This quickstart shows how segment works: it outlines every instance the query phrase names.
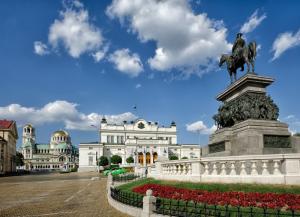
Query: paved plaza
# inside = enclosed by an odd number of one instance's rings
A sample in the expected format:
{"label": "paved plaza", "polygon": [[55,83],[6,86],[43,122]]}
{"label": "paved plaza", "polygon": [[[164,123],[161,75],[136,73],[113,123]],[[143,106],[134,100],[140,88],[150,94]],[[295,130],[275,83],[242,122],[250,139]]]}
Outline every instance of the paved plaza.
{"label": "paved plaza", "polygon": [[106,197],[106,178],[100,178],[100,180],[91,180],[92,177],[97,177],[97,173],[70,173],[66,174],[52,173],[50,174],[32,175],[9,177],[4,177],[0,178],[0,216],[16,216],[25,217],[48,216],[62,216],[66,217],[70,216],[74,217],[79,216],[89,217],[90,216],[99,216],[104,217],[108,216],[115,217],[127,216],[109,206]]}

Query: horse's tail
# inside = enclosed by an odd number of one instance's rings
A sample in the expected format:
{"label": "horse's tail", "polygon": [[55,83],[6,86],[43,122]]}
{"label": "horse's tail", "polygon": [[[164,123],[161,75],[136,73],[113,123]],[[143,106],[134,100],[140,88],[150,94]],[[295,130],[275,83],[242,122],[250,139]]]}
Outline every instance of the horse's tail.
{"label": "horse's tail", "polygon": [[257,46],[255,41],[251,42],[250,42],[248,46],[251,53],[251,55],[254,61],[255,59],[257,54],[256,49]]}

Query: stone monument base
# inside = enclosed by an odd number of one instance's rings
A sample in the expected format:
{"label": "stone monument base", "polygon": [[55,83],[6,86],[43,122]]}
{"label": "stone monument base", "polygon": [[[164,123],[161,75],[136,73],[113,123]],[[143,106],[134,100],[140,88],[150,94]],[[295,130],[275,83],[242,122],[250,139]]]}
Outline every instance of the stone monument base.
{"label": "stone monument base", "polygon": [[300,137],[292,136],[288,130],[288,125],[279,121],[265,120],[260,120],[248,119],[233,126],[220,129],[213,133],[210,137],[208,146],[204,147],[202,150],[202,156],[227,156],[250,155],[275,154],[295,153],[300,152]]}

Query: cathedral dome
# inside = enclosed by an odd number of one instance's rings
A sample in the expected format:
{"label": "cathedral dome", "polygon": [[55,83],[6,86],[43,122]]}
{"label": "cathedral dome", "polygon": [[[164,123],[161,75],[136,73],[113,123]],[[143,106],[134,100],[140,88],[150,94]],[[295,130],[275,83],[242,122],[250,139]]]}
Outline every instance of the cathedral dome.
{"label": "cathedral dome", "polygon": [[52,135],[54,137],[62,136],[67,137],[68,137],[68,133],[67,132],[62,130],[57,130],[59,131],[55,131]]}
{"label": "cathedral dome", "polygon": [[57,144],[57,143],[61,143],[70,142],[70,137],[68,133],[66,131],[62,130],[57,130],[59,131],[56,131],[52,134],[51,139],[51,141]]}

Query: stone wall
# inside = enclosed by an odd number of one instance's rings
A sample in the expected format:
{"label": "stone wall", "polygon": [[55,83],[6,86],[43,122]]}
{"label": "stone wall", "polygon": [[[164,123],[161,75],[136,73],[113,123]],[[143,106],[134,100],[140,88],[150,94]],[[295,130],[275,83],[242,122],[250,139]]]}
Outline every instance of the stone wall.
{"label": "stone wall", "polygon": [[300,185],[300,153],[296,154],[283,154],[261,155],[230,156],[216,157],[208,157],[197,160],[181,160],[175,161],[157,162],[154,169],[149,170],[148,176],[158,179],[169,180],[199,182],[209,182],[232,183],[253,183],[276,184],[296,185]]}

